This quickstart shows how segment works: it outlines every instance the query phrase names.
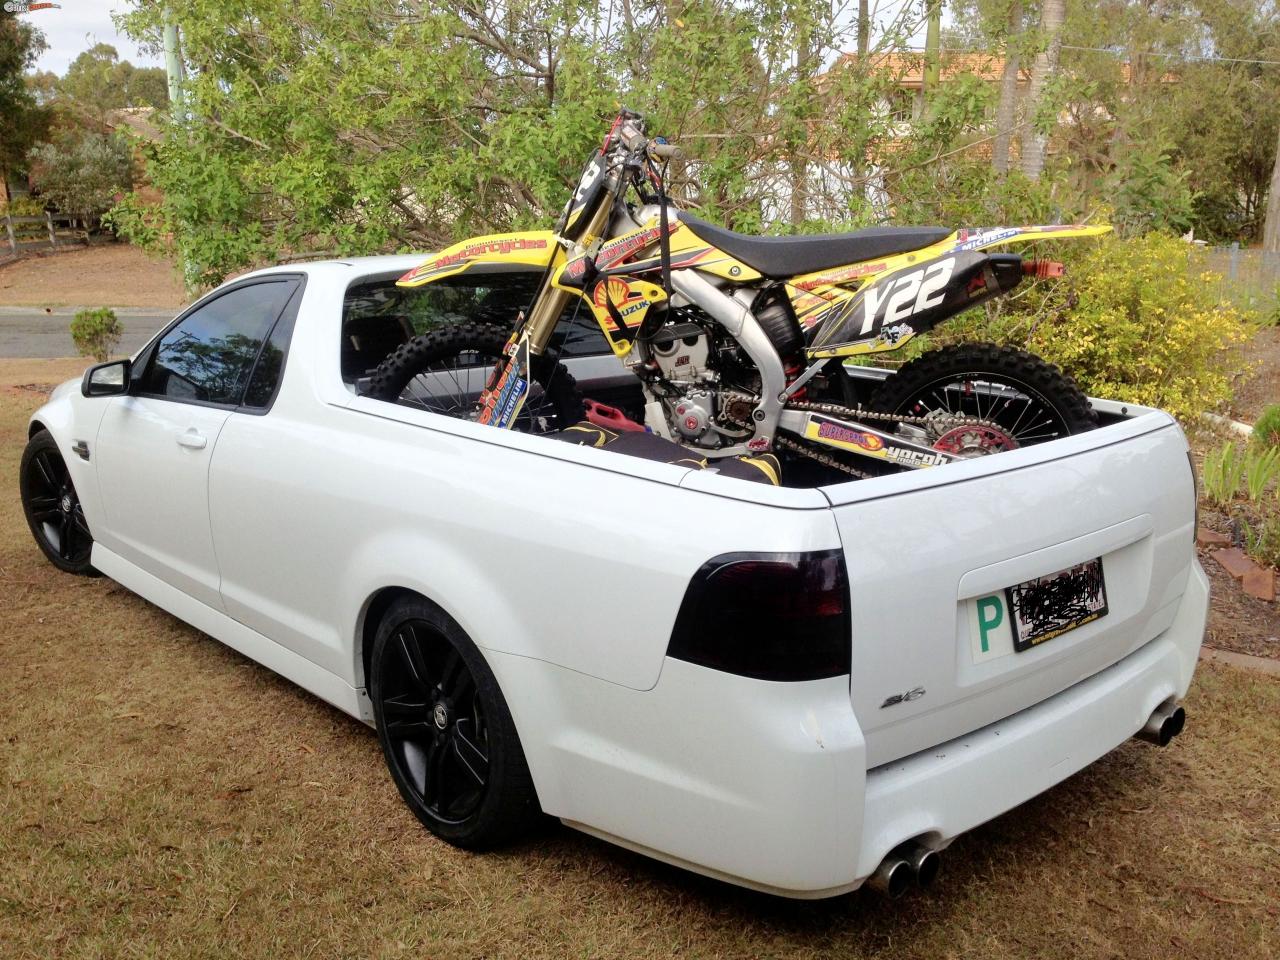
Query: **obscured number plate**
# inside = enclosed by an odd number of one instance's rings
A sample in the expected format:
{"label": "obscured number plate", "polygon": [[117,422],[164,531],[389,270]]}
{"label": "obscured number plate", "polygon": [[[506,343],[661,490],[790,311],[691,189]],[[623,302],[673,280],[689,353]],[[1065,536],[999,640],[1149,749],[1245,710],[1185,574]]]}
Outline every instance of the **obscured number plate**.
{"label": "obscured number plate", "polygon": [[1014,652],[1022,652],[1105,616],[1108,610],[1101,557],[1064,570],[1007,588],[1005,592],[1010,616]]}

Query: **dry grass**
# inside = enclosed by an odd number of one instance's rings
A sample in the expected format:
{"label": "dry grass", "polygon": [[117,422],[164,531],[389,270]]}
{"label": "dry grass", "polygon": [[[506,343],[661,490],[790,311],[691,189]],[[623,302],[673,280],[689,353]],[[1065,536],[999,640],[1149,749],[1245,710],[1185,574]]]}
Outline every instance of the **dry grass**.
{"label": "dry grass", "polygon": [[[13,486],[28,413],[40,400],[35,393],[0,385],[0,471],[10,492],[0,502],[0,722],[4,781],[0,793],[0,957],[607,957],[1126,957],[1263,958],[1280,953],[1280,682],[1222,667],[1202,667],[1190,699],[1188,733],[1165,752],[1132,742],[1049,794],[956,841],[935,890],[891,904],[861,893],[819,904],[778,901],[705,880],[554,827],[499,855],[472,856],[426,835],[403,806],[384,772],[373,733],[106,580],[68,578],[44,563],[25,530]],[[0,383],[26,380],[7,369]]]}
{"label": "dry grass", "polygon": [[68,306],[156,307],[175,308],[187,302],[180,274],[171,262],[151,258],[135,247],[125,244],[111,244],[41,256],[31,256],[0,269],[0,305],[43,307]]}

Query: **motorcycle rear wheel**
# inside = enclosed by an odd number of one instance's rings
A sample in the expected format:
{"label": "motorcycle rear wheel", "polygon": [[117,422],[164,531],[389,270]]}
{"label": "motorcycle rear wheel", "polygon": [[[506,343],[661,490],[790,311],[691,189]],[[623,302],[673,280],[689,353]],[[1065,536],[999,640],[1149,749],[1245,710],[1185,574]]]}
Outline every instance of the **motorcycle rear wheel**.
{"label": "motorcycle rear wheel", "polygon": [[928,352],[903,366],[894,376],[888,378],[872,397],[869,408],[876,412],[921,417],[953,415],[975,416],[996,423],[1016,447],[1034,444],[1097,428],[1097,415],[1076,383],[1057,367],[1026,351],[988,343],[957,344]]}
{"label": "motorcycle rear wheel", "polygon": [[[465,323],[429,331],[402,344],[377,367],[364,394],[375,398],[427,410],[466,420],[475,414],[479,394],[490,371],[502,356],[511,331],[493,324]],[[532,357],[531,372],[534,384],[513,429],[531,433],[546,433],[567,428],[583,418],[583,402],[572,374],[551,355]]]}

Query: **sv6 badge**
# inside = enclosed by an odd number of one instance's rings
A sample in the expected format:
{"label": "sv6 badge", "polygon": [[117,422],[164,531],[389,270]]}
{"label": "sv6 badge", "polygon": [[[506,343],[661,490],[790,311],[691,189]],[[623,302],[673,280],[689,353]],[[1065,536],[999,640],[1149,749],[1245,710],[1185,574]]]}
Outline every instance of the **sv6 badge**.
{"label": "sv6 badge", "polygon": [[886,698],[879,708],[882,709],[902,703],[916,700],[924,696],[926,692],[924,687],[916,687],[906,692],[892,695]]}

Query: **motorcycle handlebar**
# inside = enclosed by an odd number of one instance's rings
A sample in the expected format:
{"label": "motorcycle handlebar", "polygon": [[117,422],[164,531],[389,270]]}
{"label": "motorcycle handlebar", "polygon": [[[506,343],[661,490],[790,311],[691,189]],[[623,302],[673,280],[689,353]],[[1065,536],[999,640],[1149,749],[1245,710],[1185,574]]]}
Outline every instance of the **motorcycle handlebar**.
{"label": "motorcycle handlebar", "polygon": [[668,143],[661,143],[651,142],[648,148],[651,154],[656,157],[662,159],[678,159],[683,157],[683,153],[679,146]]}

